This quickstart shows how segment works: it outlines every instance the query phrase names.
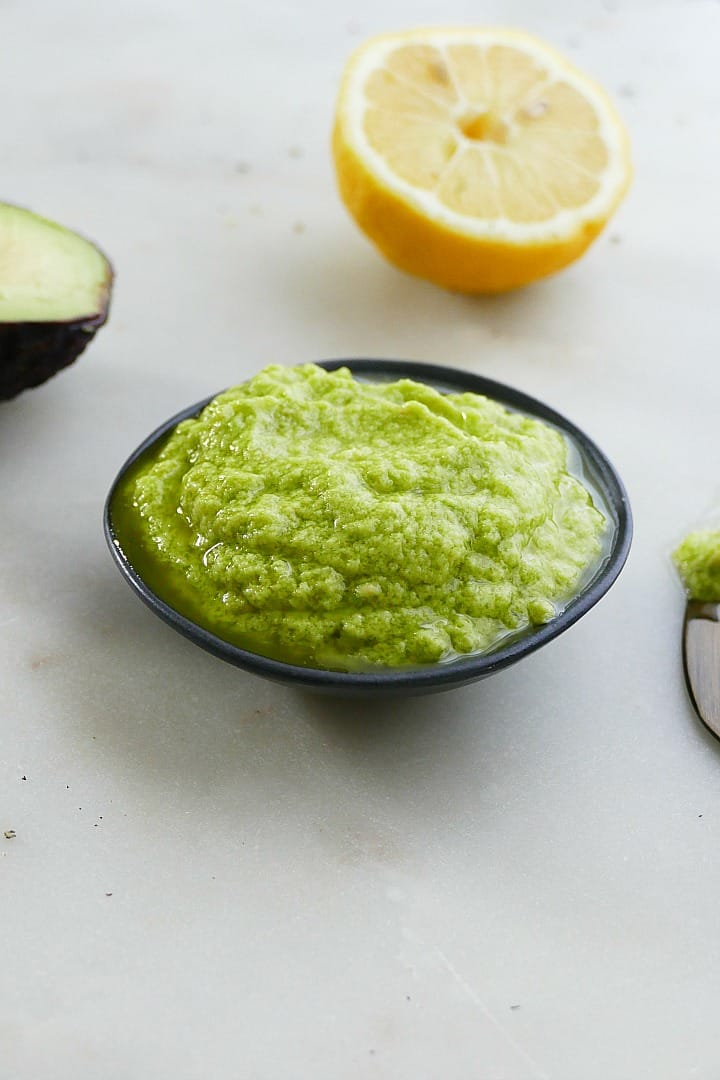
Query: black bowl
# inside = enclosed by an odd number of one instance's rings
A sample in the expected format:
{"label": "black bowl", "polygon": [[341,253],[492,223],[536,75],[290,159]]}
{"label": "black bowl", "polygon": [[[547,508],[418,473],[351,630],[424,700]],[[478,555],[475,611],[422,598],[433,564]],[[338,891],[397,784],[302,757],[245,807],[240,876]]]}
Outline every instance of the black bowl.
{"label": "black bowl", "polygon": [[448,690],[486,677],[513,664],[568,629],[600,600],[617,578],[627,558],[632,538],[632,518],[627,495],[619,476],[603,453],[585,434],[554,410],[521,392],[485,378],[464,371],[411,361],[366,359],[326,360],[319,365],[330,371],[345,366],[358,376],[384,381],[405,376],[449,392],[468,391],[484,395],[508,407],[550,423],[562,431],[580,454],[585,480],[599,492],[613,532],[606,555],[592,577],[558,615],[545,624],[532,629],[483,654],[470,655],[445,663],[411,668],[349,673],[294,665],[265,657],[228,643],[182,615],[151,590],[125,556],[114,530],[111,507],[114,493],[123,476],[136,459],[184,419],[197,415],[214,395],[187,408],[161,425],[135,450],[122,467],[111,488],[104,508],[104,529],[109,548],[126,581],[155,614],[199,646],[231,664],[267,678],[311,690],[350,696],[408,695]]}

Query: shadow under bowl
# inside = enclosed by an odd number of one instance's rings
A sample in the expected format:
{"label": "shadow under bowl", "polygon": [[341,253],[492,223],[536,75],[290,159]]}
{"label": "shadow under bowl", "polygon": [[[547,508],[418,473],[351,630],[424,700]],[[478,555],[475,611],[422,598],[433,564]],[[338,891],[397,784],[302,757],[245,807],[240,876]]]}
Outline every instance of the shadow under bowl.
{"label": "shadow under bowl", "polygon": [[160,618],[191,641],[226,662],[260,676],[300,688],[342,696],[364,697],[425,694],[449,690],[487,677],[522,659],[565,631],[592,608],[615,582],[626,561],[632,538],[632,517],[626,491],[615,469],[595,443],[561,414],[518,390],[465,371],[412,361],[367,359],[337,359],[318,363],[328,371],[347,366],[356,377],[377,382],[409,377],[446,392],[473,392],[557,427],[579,454],[584,482],[599,495],[609,521],[610,539],[603,557],[590,578],[557,616],[498,645],[491,651],[459,657],[451,661],[426,666],[346,672],[307,667],[272,659],[225,641],[176,610],[148,586],[123,550],[113,522],[113,499],[126,474],[138,458],[170,433],[180,421],[196,416],[215,395],[192,405],[165,422],[144,440],[123,465],[110,490],[104,507],[104,530],[109,549],[125,580],[142,600]]}

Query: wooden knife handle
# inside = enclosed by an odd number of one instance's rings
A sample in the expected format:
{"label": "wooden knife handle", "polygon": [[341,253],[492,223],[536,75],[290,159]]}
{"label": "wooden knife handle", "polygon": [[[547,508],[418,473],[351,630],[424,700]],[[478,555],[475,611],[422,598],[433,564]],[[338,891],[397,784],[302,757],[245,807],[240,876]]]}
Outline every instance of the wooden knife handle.
{"label": "wooden knife handle", "polygon": [[720,604],[689,600],[686,607],[683,631],[683,659],[686,683],[691,700],[700,718],[713,734],[720,738]]}

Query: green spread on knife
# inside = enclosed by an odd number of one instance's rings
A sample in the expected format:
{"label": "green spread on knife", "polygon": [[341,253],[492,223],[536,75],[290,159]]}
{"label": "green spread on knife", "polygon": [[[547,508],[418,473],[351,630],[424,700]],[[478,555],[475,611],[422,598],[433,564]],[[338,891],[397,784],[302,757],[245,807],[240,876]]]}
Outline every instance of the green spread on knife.
{"label": "green spread on knife", "polygon": [[720,603],[720,530],[699,530],[688,535],[673,553],[673,559],[690,598],[712,603]]}
{"label": "green spread on knife", "polygon": [[152,589],[168,603],[220,637],[264,655],[316,667],[343,669],[426,664],[492,648],[508,635],[549,620],[580,586],[600,556],[606,520],[579,479],[567,470],[568,445],[557,429],[476,394],[442,394],[410,379],[391,383],[357,381],[346,368],[330,373],[314,365],[267,368],[246,383],[220,394],[194,419],[183,421],[160,447],[139,460],[118,491],[111,514],[121,548]]}

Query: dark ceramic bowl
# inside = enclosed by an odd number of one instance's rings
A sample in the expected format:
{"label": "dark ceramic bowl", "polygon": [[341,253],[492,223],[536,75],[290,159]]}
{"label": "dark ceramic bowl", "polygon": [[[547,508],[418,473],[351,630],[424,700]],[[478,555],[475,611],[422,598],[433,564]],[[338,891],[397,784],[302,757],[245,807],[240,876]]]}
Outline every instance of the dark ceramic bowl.
{"label": "dark ceramic bowl", "polygon": [[271,659],[226,642],[179,613],[148,587],[121,549],[112,519],[112,500],[118,484],[137,458],[184,419],[197,415],[212,397],[186,408],[154,431],[131,455],[121,469],[109,493],[104,510],[104,532],[113,557],[126,581],[151,610],[177,631],[217,657],[257,675],[306,689],[348,696],[410,695],[443,691],[487,677],[520,660],[564,632],[595,605],[616,580],[626,560],[633,535],[631,512],[623,483],[606,457],[585,434],[551,408],[516,390],[469,372],[410,361],[361,359],[327,360],[319,365],[331,371],[344,365],[361,378],[382,381],[408,377],[449,392],[469,391],[486,396],[514,410],[536,417],[560,429],[579,453],[585,482],[600,498],[609,521],[611,534],[605,556],[592,577],[556,617],[547,623],[527,631],[490,651],[428,666],[349,673],[299,666]]}

